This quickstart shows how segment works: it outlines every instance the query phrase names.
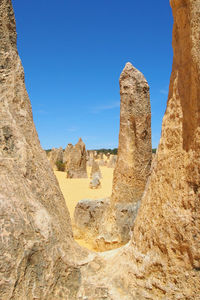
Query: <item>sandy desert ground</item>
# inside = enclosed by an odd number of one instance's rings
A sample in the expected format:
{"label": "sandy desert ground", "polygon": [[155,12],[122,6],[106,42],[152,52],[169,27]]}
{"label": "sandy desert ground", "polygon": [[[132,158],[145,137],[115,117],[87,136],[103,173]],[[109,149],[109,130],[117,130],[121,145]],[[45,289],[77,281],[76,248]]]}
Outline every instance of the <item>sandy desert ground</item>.
{"label": "sandy desert ground", "polygon": [[[70,179],[66,178],[66,172],[54,171],[56,176],[63,194],[73,223],[73,216],[75,207],[78,201],[84,199],[98,199],[108,197],[110,196],[112,191],[112,186],[113,174],[114,168],[100,167],[102,175],[101,184],[101,188],[97,189],[90,189],[89,186],[90,180],[89,174],[90,176],[91,167],[87,168],[88,175],[88,179]],[[78,243],[92,250],[91,246],[82,240],[77,240]]]}

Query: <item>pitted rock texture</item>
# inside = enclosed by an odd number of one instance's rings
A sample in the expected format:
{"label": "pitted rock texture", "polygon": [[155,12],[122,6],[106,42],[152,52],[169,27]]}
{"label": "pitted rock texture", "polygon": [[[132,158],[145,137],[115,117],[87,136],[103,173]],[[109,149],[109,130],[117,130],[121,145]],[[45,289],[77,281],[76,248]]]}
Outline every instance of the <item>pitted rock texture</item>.
{"label": "pitted rock texture", "polygon": [[77,144],[73,147],[70,146],[70,148],[66,149],[65,154],[65,160],[66,164],[65,168],[67,173],[67,178],[87,178],[87,171],[86,167],[87,163],[86,156],[86,150],[85,145],[82,140],[81,138],[80,138]]}
{"label": "pitted rock texture", "polygon": [[87,241],[96,251],[105,251],[117,248],[126,243],[131,239],[131,235],[135,218],[136,218],[139,202],[132,204],[122,204],[118,203],[115,208],[115,211],[112,210],[109,197],[105,199],[95,200],[83,200],[79,201],[75,208],[74,216],[74,220],[75,228],[74,230],[75,238],[79,239],[83,239]]}
{"label": "pitted rock texture", "polygon": [[200,214],[200,94],[200,45],[199,41],[200,31],[200,0],[170,0],[174,18],[173,37],[173,45],[174,55],[167,107],[162,126],[162,135],[153,166],[152,174],[143,198],[135,224],[131,246],[137,259],[138,274],[145,279],[139,281],[143,288],[147,282],[150,289],[147,293],[150,299],[200,299]]}
{"label": "pitted rock texture", "polygon": [[[115,227],[114,229],[115,224],[112,220],[112,215],[110,212],[110,201],[107,197],[106,199],[92,200],[83,200],[79,201],[76,207],[74,212],[75,230],[74,229],[75,238],[79,238],[84,239],[92,245],[93,249],[99,251],[103,251],[112,249],[118,247],[117,240],[118,242],[118,238]],[[115,238],[113,237],[115,232]]]}
{"label": "pitted rock texture", "polygon": [[16,46],[16,35],[15,20],[11,0],[1,0],[0,5],[0,97],[0,216],[0,300],[18,300],[47,299],[75,299],[80,285],[80,271],[76,266],[76,257],[81,255],[85,252],[78,247],[73,240],[69,214],[57,182],[45,153],[41,148],[33,121],[31,107],[24,83],[24,72],[18,54]]}
{"label": "pitted rock texture", "polygon": [[90,178],[93,178],[93,176],[99,176],[97,177],[102,178],[101,169],[100,171],[99,164],[98,165],[97,161],[93,160],[92,165],[90,176]]}
{"label": "pitted rock texture", "polygon": [[133,67],[131,63],[127,63],[120,77],[120,94],[121,98],[120,111],[120,122],[119,143],[117,161],[114,173],[112,195],[112,203],[133,203],[140,200],[144,191],[148,176],[150,175],[151,159],[152,155],[151,136],[151,113],[150,104],[149,87],[147,82],[142,73]]}

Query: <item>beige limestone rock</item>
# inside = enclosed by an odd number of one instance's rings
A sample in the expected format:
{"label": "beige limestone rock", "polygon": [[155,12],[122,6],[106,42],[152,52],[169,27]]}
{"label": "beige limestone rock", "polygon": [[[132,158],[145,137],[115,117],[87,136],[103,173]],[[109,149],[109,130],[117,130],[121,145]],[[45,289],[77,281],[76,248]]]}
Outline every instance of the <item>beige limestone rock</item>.
{"label": "beige limestone rock", "polygon": [[48,158],[53,169],[54,169],[58,168],[56,166],[56,162],[61,161],[59,162],[63,162],[63,151],[62,147],[58,148],[53,148],[50,152],[48,156]]}
{"label": "beige limestone rock", "polygon": [[73,148],[73,145],[72,144],[68,144],[64,151],[63,156],[63,163],[68,164],[69,164],[70,156],[70,154]]}
{"label": "beige limestone rock", "polygon": [[95,174],[94,174],[91,181],[90,180],[90,185],[88,186],[92,189],[97,189],[101,188],[101,183],[100,178],[97,173]]}
{"label": "beige limestone rock", "polygon": [[151,134],[151,115],[149,89],[148,84],[142,73],[133,67],[131,63],[127,63],[120,77],[120,94],[121,98],[120,111],[120,124],[119,141],[117,161],[114,172],[113,183],[112,197],[111,197],[113,205],[116,203],[134,203],[140,200],[144,191],[148,176],[150,175],[151,159],[152,155]]}
{"label": "beige limestone rock", "polygon": [[107,161],[102,159],[98,161],[99,166],[106,166],[107,165]]}
{"label": "beige limestone rock", "polygon": [[101,159],[99,160],[103,159],[104,155],[101,151],[98,156],[98,159]]}
{"label": "beige limestone rock", "polygon": [[[119,299],[145,299],[158,300],[191,299],[200,300],[200,230],[200,115],[199,111],[200,87],[200,45],[199,41],[200,29],[200,0],[171,0],[174,19],[173,40],[174,58],[167,107],[162,126],[162,136],[153,165],[153,169],[143,196],[135,224],[132,239],[126,246],[102,255],[107,262],[98,271],[95,279],[101,285],[112,287],[107,290],[115,295],[113,299],[117,299],[116,289],[119,293]],[[90,277],[84,280],[85,285],[95,283]],[[85,296],[89,295],[89,291],[85,289]]]}
{"label": "beige limestone rock", "polygon": [[100,171],[99,164],[96,162],[98,161],[93,160],[92,165],[90,176],[90,178],[94,178],[92,177],[97,175],[99,178],[102,178],[101,169]]}
{"label": "beige limestone rock", "polygon": [[163,121],[161,141],[153,165],[153,170],[145,191],[137,218],[131,242],[119,249],[97,255],[87,254],[73,242],[69,215],[55,177],[45,155],[40,146],[33,122],[30,103],[25,89],[23,71],[16,48],[15,21],[10,0],[1,0],[0,5],[0,59],[2,68],[0,74],[1,85],[0,120],[0,210],[1,214],[0,225],[0,299],[5,300],[31,300],[35,299],[46,300],[65,299],[76,300],[142,300],[146,299],[157,300],[172,300],[176,299],[199,300],[200,290],[199,260],[200,238],[199,234],[200,198],[199,192],[200,180],[200,128],[199,105],[200,91],[199,78],[200,46],[199,42],[200,26],[200,0],[171,0],[174,18],[174,30],[173,37],[174,59],[167,108]]}
{"label": "beige limestone rock", "polygon": [[70,148],[67,155],[66,162],[66,167],[65,167],[67,174],[67,178],[87,178],[86,159],[86,152],[85,145],[82,140],[81,138],[80,138],[77,144],[73,147],[70,146]]}
{"label": "beige limestone rock", "polygon": [[[108,166],[114,166],[117,156],[117,163],[114,171],[113,186],[113,190],[111,198],[109,212],[104,211],[104,218],[100,217],[92,226],[93,218],[90,219],[89,231],[98,232],[98,236],[92,235],[92,239],[91,243],[96,243],[99,238],[99,232],[101,232],[101,250],[106,250],[118,247],[126,243],[130,240],[135,218],[136,218],[140,200],[144,191],[147,180],[150,173],[152,153],[151,140],[151,115],[150,106],[149,87],[146,80],[141,72],[136,69],[129,63],[127,63],[120,77],[120,93],[121,97],[120,120],[119,146],[118,151],[118,156],[108,154],[109,161]],[[76,209],[76,214],[75,223],[78,218],[78,214],[83,212],[78,203]],[[90,211],[89,202],[93,210],[93,201],[87,202],[87,206]],[[81,226],[81,220],[76,226]],[[100,228],[97,230],[97,224]]]}
{"label": "beige limestone rock", "polygon": [[[120,94],[121,98],[120,117],[120,123],[119,144],[117,160],[116,166],[114,172],[113,185],[113,189],[110,203],[111,207],[109,213],[105,212],[103,220],[98,222],[102,234],[102,246],[104,241],[106,251],[108,243],[110,248],[114,247],[119,246],[129,241],[131,236],[131,232],[137,212],[140,200],[144,191],[146,182],[150,172],[152,152],[151,141],[151,115],[150,106],[149,87],[146,80],[141,72],[136,69],[129,63],[127,63],[120,77]],[[117,157],[109,153],[107,157],[109,158],[108,166],[113,165],[116,158]],[[78,207],[75,215],[78,215]],[[92,218],[89,226],[92,226]],[[92,200],[90,205],[94,206]],[[109,241],[106,239],[109,234]],[[103,228],[105,231],[103,235]]]}
{"label": "beige limestone rock", "polygon": [[[136,221],[133,236],[132,245],[134,252],[141,256],[148,257],[148,260],[142,260],[137,262],[138,271],[147,279],[151,287],[150,299],[160,298],[175,299],[199,299],[200,291],[200,230],[200,110],[200,45],[199,41],[200,31],[200,1],[184,0],[172,0],[171,4],[174,18],[173,37],[173,45],[174,55],[167,107],[162,126],[162,135],[153,166],[153,170]],[[145,286],[144,279],[142,285]]]}
{"label": "beige limestone rock", "polygon": [[15,20],[11,0],[1,0],[0,5],[0,111],[0,299],[4,300],[61,299],[76,299],[80,284],[80,271],[77,267],[77,257],[83,257],[84,251],[79,248],[73,240],[69,214],[65,202],[45,153],[41,148],[33,121],[31,107],[24,83],[24,72],[18,54],[16,46],[16,35]]}
{"label": "beige limestone rock", "polygon": [[107,167],[110,168],[115,168],[117,159],[117,155],[110,155],[109,162],[108,160]]}
{"label": "beige limestone rock", "polygon": [[75,238],[80,238],[85,240],[97,251],[105,251],[117,248],[126,243],[131,237],[131,232],[138,208],[138,203],[132,204],[117,204],[117,215],[113,214],[113,211],[111,207],[110,198],[95,200],[82,200],[78,202],[75,208],[74,216],[75,230]]}
{"label": "beige limestone rock", "polygon": [[[112,224],[110,230],[105,230],[105,226],[108,226],[108,220],[110,213],[110,200],[108,199],[88,200],[89,199],[79,201],[75,209],[74,213],[75,229],[74,234],[75,232],[75,238],[80,238],[86,240],[94,249],[98,251],[102,251],[109,250],[114,248],[113,243]],[[116,241],[119,239],[116,235]],[[108,241],[105,246],[105,240]],[[118,246],[116,242],[115,248]]]}

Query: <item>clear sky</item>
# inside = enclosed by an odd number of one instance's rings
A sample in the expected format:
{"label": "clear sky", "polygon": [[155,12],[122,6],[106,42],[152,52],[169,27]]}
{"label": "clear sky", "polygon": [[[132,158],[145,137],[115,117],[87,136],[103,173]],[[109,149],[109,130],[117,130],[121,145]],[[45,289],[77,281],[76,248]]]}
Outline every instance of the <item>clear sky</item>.
{"label": "clear sky", "polygon": [[160,136],[162,119],[165,111],[173,56],[171,43],[172,39],[172,26],[173,22],[171,10],[168,0],[139,1],[129,0],[39,0],[13,0],[16,19],[18,38],[18,49],[25,71],[25,77],[26,85],[32,105],[34,119],[42,147],[46,149],[61,146],[65,148],[68,143],[76,143],[81,136],[88,149],[101,148],[117,148],[118,142],[120,109],[119,76],[125,65],[129,61],[144,74],[150,86],[152,117],[152,141],[153,147],[157,147]]}

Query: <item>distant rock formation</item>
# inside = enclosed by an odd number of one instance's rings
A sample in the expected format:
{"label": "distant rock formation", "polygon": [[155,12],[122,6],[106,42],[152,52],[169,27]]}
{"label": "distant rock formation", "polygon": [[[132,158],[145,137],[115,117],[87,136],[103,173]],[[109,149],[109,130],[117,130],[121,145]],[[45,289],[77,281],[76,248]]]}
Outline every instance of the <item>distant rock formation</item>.
{"label": "distant rock formation", "polygon": [[99,160],[103,159],[104,155],[102,152],[98,154],[98,159],[101,159]]}
{"label": "distant rock formation", "polygon": [[107,165],[107,161],[103,159],[101,159],[98,161],[98,165],[101,166],[106,166]]}
{"label": "distant rock formation", "polygon": [[49,152],[48,157],[48,158],[53,169],[56,169],[56,162],[63,162],[63,155],[64,155],[62,147],[58,148],[51,148],[53,149]]}
{"label": "distant rock formation", "polygon": [[73,147],[69,146],[67,150],[66,148],[65,155],[66,167],[65,167],[67,174],[67,178],[87,178],[86,159],[86,152],[85,145],[82,140],[81,138],[80,138],[77,144]]}
{"label": "distant rock formation", "polygon": [[117,161],[116,167],[114,171],[112,195],[111,200],[113,205],[117,203],[135,203],[139,201],[143,194],[148,177],[150,174],[151,161],[152,155],[151,132],[151,115],[149,89],[148,84],[143,74],[133,67],[131,63],[127,63],[120,77],[120,94],[121,98],[120,113],[120,122],[119,143]]}
{"label": "distant rock formation", "polygon": [[108,160],[107,167],[110,168],[115,168],[116,167],[117,155],[110,155],[109,162]]}
{"label": "distant rock formation", "polygon": [[99,164],[96,162],[98,161],[93,160],[92,165],[90,176],[90,178],[94,178],[92,177],[97,175],[99,178],[102,178],[101,169],[100,171]]}
{"label": "distant rock formation", "polygon": [[65,149],[64,153],[63,154],[63,163],[67,164],[68,166],[70,158],[70,154],[73,148],[73,146],[70,142]]}

